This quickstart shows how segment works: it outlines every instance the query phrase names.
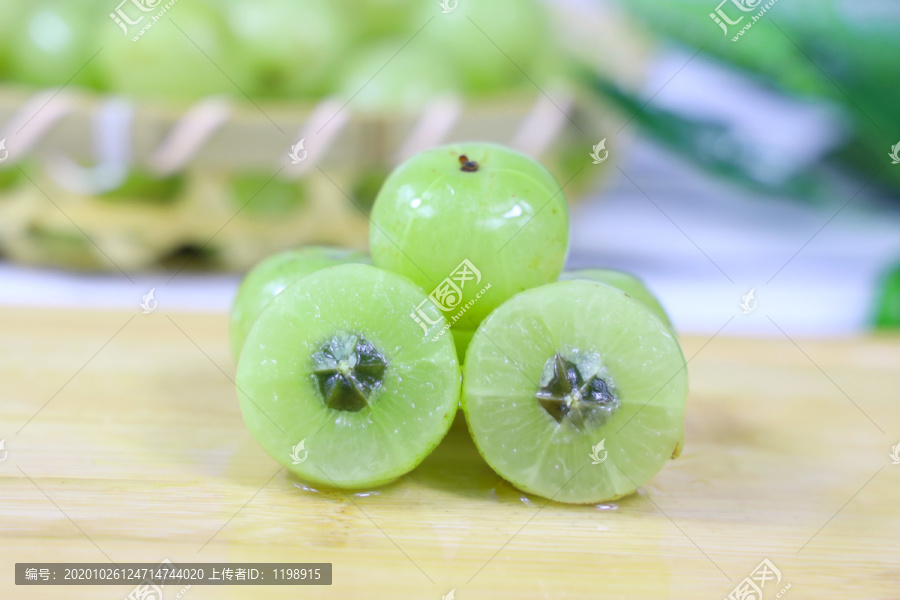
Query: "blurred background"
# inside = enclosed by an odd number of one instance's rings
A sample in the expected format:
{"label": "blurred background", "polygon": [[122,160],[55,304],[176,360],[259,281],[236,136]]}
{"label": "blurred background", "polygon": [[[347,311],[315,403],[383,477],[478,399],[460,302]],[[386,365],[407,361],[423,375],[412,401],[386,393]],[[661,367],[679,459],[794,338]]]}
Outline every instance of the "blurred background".
{"label": "blurred background", "polygon": [[400,160],[425,147],[473,138],[508,144],[541,160],[558,178],[573,209],[569,268],[604,267],[633,271],[660,297],[679,331],[777,336],[781,327],[800,335],[844,335],[900,327],[900,5],[894,0],[556,0],[38,0],[4,0],[0,6],[0,304],[136,309],[151,289],[160,309],[226,311],[243,272],[272,251],[308,244],[329,244],[366,249],[369,209],[383,179]]}

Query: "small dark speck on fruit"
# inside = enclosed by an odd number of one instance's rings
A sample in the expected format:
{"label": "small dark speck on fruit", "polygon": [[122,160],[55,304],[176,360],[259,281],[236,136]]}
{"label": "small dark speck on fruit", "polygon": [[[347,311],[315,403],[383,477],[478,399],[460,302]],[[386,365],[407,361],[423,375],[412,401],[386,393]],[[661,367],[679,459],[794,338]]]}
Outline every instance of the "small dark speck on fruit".
{"label": "small dark speck on fruit", "polygon": [[466,155],[460,155],[459,160],[461,167],[460,171],[467,172],[476,172],[478,169],[478,163],[475,161],[470,161]]}

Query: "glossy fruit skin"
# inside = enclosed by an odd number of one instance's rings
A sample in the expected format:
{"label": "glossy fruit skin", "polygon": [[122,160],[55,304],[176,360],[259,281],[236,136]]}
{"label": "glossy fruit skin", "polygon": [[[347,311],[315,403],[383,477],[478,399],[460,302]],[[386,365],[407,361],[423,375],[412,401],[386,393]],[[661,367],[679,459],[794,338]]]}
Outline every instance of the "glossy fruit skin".
{"label": "glossy fruit skin", "polygon": [[613,285],[644,304],[665,324],[671,328],[672,324],[665,310],[659,301],[640,279],[626,272],[609,269],[585,269],[574,271],[568,271],[561,274],[560,280],[584,279]]}
{"label": "glossy fruit skin", "polygon": [[[375,265],[408,277],[430,293],[435,289],[455,329],[474,329],[483,318],[503,302],[518,292],[556,280],[562,269],[568,249],[568,212],[565,198],[556,179],[535,160],[500,145],[474,142],[449,145],[424,151],[410,158],[396,169],[384,184],[374,204],[370,232],[370,247]],[[464,171],[460,162],[461,155],[478,164],[476,171]],[[464,266],[472,278],[461,281],[458,271]],[[442,292],[452,291],[451,297],[443,297]]]}
{"label": "glossy fruit skin", "polygon": [[[687,377],[685,360],[674,334],[646,306],[611,285],[582,280],[557,282],[518,294],[483,321],[468,347],[464,372],[462,405],[472,437],[485,460],[500,475],[523,491],[566,503],[593,503],[611,500],[633,492],[680,452],[683,440]],[[620,404],[607,419],[580,429],[555,421],[536,400],[547,359],[559,351],[599,355],[604,375]],[[602,441],[603,460],[595,464],[590,454]]]}
{"label": "glossy fruit skin", "polygon": [[[322,269],[289,286],[268,305],[250,330],[238,365],[236,383],[244,420],[257,442],[275,459],[307,483],[341,489],[363,489],[389,482],[413,469],[438,445],[452,423],[459,402],[460,372],[451,335],[435,336],[444,324],[437,308],[426,304],[427,315],[438,323],[424,331],[408,316],[409,307],[425,300],[424,292],[407,279],[369,265],[347,264]],[[315,357],[335,334],[351,333],[367,340],[387,362],[378,396],[369,399],[369,405],[355,412],[326,407],[313,369]],[[300,461],[291,455],[301,441],[306,452]]]}
{"label": "glossy fruit skin", "polygon": [[344,249],[321,246],[310,246],[277,253],[262,261],[248,273],[240,285],[232,306],[230,325],[230,338],[233,358],[236,362],[247,335],[254,321],[271,300],[291,284],[305,276],[323,268],[348,263],[365,263],[370,261],[368,255]]}

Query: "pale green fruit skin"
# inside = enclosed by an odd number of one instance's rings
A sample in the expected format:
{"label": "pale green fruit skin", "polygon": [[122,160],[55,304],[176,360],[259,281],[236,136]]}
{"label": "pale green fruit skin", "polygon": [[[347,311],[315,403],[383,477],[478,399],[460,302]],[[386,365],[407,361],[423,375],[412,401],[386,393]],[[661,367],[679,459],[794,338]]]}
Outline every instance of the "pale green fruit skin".
{"label": "pale green fruit skin", "polygon": [[[445,324],[437,308],[426,302],[425,309],[430,319],[439,322],[425,331],[409,316],[410,308],[426,299],[424,292],[405,278],[367,265],[345,264],[317,271],[286,289],[271,302],[251,328],[237,368],[236,383],[243,415],[249,430],[265,451],[307,483],[330,487],[359,489],[384,484],[412,470],[436,447],[452,423],[459,402],[460,372],[452,339],[446,334],[433,339]],[[355,413],[326,407],[311,373],[313,354],[337,332],[351,332],[367,338],[384,356],[387,363],[383,387],[370,405]],[[308,455],[300,464],[293,464],[291,449],[302,440]]]}
{"label": "pale green fruit skin", "polygon": [[397,42],[393,41],[369,45],[364,52],[357,54],[347,62],[339,89],[341,97],[352,98],[351,106],[356,111],[394,115],[399,111],[414,111],[422,109],[427,103],[443,94],[456,91],[459,87],[456,75],[451,70],[435,68],[441,61],[434,48],[423,39],[414,39],[403,52],[397,54]]}
{"label": "pale green fruit skin", "polygon": [[248,87],[243,90],[252,97],[265,96],[316,98],[332,91],[334,64],[338,63],[345,51],[349,35],[347,19],[342,17],[332,0],[305,0],[298,2],[291,0],[227,0],[215,8],[223,13],[233,40],[229,45],[232,69],[239,67],[248,76]]}
{"label": "pale green fruit skin", "polygon": [[[430,293],[467,259],[480,272],[481,280],[469,280],[462,289],[461,302],[445,313],[455,328],[473,330],[487,314],[518,292],[556,280],[562,270],[568,247],[568,211],[565,198],[553,176],[533,159],[499,145],[473,142],[449,145],[424,151],[408,159],[389,176],[376,199],[371,216],[370,247],[375,265],[406,276]],[[462,154],[479,164],[477,172],[461,172],[459,159]],[[470,301],[474,303],[455,323],[452,318]]]}
{"label": "pale green fruit skin", "polygon": [[[563,503],[597,503],[628,495],[659,471],[682,448],[687,379],[685,360],[673,332],[642,304],[611,285],[580,280],[559,282],[524,292],[506,303],[483,322],[470,343],[465,362],[462,406],[474,441],[489,466],[519,489]],[[622,404],[600,427],[580,432],[565,422],[558,424],[535,400],[544,365],[556,352],[574,348],[598,354]],[[603,439],[607,459],[592,465],[591,451]]]}
{"label": "pale green fruit skin", "polygon": [[[104,23],[98,44],[105,47],[94,61],[103,68],[110,87],[117,92],[143,101],[151,98],[178,101],[193,101],[216,94],[228,94],[242,96],[238,89],[250,89],[249,72],[237,65],[227,68],[232,62],[229,54],[232,48],[224,18],[218,9],[199,3],[179,2],[172,7],[136,40],[132,41],[142,25],[148,23],[148,16],[138,25],[133,26],[126,38],[121,29],[112,23]],[[216,65],[221,65],[229,75],[224,74]],[[156,17],[156,11],[145,14]],[[160,10],[165,6],[165,1],[159,4]]]}
{"label": "pale green fruit skin", "polygon": [[[109,7],[96,0],[77,2],[61,0],[46,0],[21,6],[17,21],[6,25],[0,25],[0,32],[10,26],[10,38],[3,41],[10,44],[10,62],[14,77],[18,81],[44,86],[60,86],[67,83],[72,86],[102,87],[102,77],[96,61],[90,59],[102,48],[102,43],[96,40],[95,32],[99,25],[115,29],[107,15]],[[4,7],[1,12],[6,13],[10,8]]]}
{"label": "pale green fruit skin", "polygon": [[239,287],[232,307],[230,323],[230,337],[233,359],[237,361],[247,335],[254,321],[271,300],[287,287],[305,276],[323,268],[348,263],[366,263],[370,260],[367,255],[350,250],[321,246],[311,246],[285,251],[271,256],[261,262],[248,273]]}
{"label": "pale green fruit skin", "polygon": [[354,54],[363,54],[371,43],[393,38],[399,40],[401,44],[406,39],[401,39],[404,35],[408,38],[425,23],[416,9],[422,4],[420,0],[331,0],[343,15],[353,15],[352,19],[346,19],[353,28],[352,37],[358,45]]}
{"label": "pale green fruit skin", "polygon": [[641,302],[668,326],[672,327],[671,321],[658,299],[651,293],[642,280],[626,272],[608,269],[587,269],[562,273],[559,280],[586,279],[612,285],[622,290],[627,294]]}
{"label": "pale green fruit skin", "polygon": [[14,37],[18,30],[22,29],[23,18],[27,13],[28,3],[24,0],[7,0],[0,3],[0,76],[12,79],[10,60],[14,57],[16,50],[16,45]]}
{"label": "pale green fruit skin", "polygon": [[512,88],[531,88],[529,77],[538,81],[546,81],[545,73],[539,68],[542,55],[552,51],[553,37],[543,3],[532,0],[492,0],[488,2],[475,2],[460,0],[452,12],[444,13],[439,2],[419,3],[421,14],[419,21],[429,23],[421,32],[421,37],[439,48],[440,65],[445,69],[448,65],[460,74],[466,94],[483,94],[494,93]]}

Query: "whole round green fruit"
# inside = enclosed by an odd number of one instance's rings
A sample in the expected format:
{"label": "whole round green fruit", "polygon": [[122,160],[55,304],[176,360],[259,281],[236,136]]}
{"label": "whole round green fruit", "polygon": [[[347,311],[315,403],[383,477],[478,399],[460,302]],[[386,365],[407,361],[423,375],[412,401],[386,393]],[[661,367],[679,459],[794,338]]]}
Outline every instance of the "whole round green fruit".
{"label": "whole round green fruit", "polygon": [[376,198],[371,217],[370,247],[375,265],[406,276],[426,290],[448,318],[453,328],[473,330],[486,315],[516,293],[557,280],[565,261],[568,244],[568,212],[565,198],[558,183],[551,174],[532,158],[495,144],[473,142],[449,145],[424,151],[408,159],[390,175]]}
{"label": "whole round green fruit", "polygon": [[347,25],[332,2],[327,0],[305,0],[298,2],[291,0],[226,0],[221,7],[232,38],[231,65],[247,74],[248,86],[245,92],[250,95],[315,98],[332,91],[333,84],[334,64],[340,59],[348,41]]}
{"label": "whole round green fruit", "polygon": [[560,280],[584,279],[608,284],[620,289],[630,296],[641,302],[666,325],[672,327],[670,319],[658,299],[654,296],[640,279],[626,272],[608,269],[586,269],[561,273]]}
{"label": "whole round green fruit", "polygon": [[529,79],[540,81],[544,79],[540,65],[542,57],[555,53],[548,19],[541,2],[533,0],[492,0],[488,2],[469,2],[461,0],[457,4],[451,1],[448,6],[456,5],[450,12],[444,12],[439,2],[421,4],[422,22],[428,17],[434,17],[422,31],[420,36],[438,48],[440,70],[453,70],[463,82],[463,90],[470,94],[487,94],[518,87],[533,89]]}
{"label": "whole round green fruit", "polygon": [[285,251],[271,256],[261,262],[249,272],[242,282],[237,292],[231,313],[230,330],[231,345],[233,357],[237,361],[247,335],[253,323],[265,307],[279,294],[289,286],[305,276],[324,268],[352,262],[357,263],[368,262],[368,255],[344,249],[320,246],[311,246]]}
{"label": "whole round green fruit", "polygon": [[[183,2],[176,4],[154,23],[155,13],[146,13],[138,24],[131,26],[126,36],[121,29],[110,24],[104,27],[100,43],[105,47],[96,59],[103,69],[112,90],[144,100],[149,98],[185,101],[195,101],[208,95],[225,94],[241,96],[241,92],[235,88],[250,89],[247,71],[230,60],[231,52],[226,26],[220,12],[200,2]],[[164,4],[160,2],[159,7],[163,11]],[[139,17],[136,11],[132,18]]]}
{"label": "whole round green fruit", "polygon": [[397,54],[397,42],[387,42],[367,47],[366,52],[360,53],[348,61],[339,88],[340,96],[353,100],[351,106],[354,111],[396,114],[399,110],[412,112],[422,109],[428,101],[436,99],[440,94],[458,90],[458,80],[452,70],[435,68],[440,62],[433,46],[422,40],[414,39],[404,51]]}

